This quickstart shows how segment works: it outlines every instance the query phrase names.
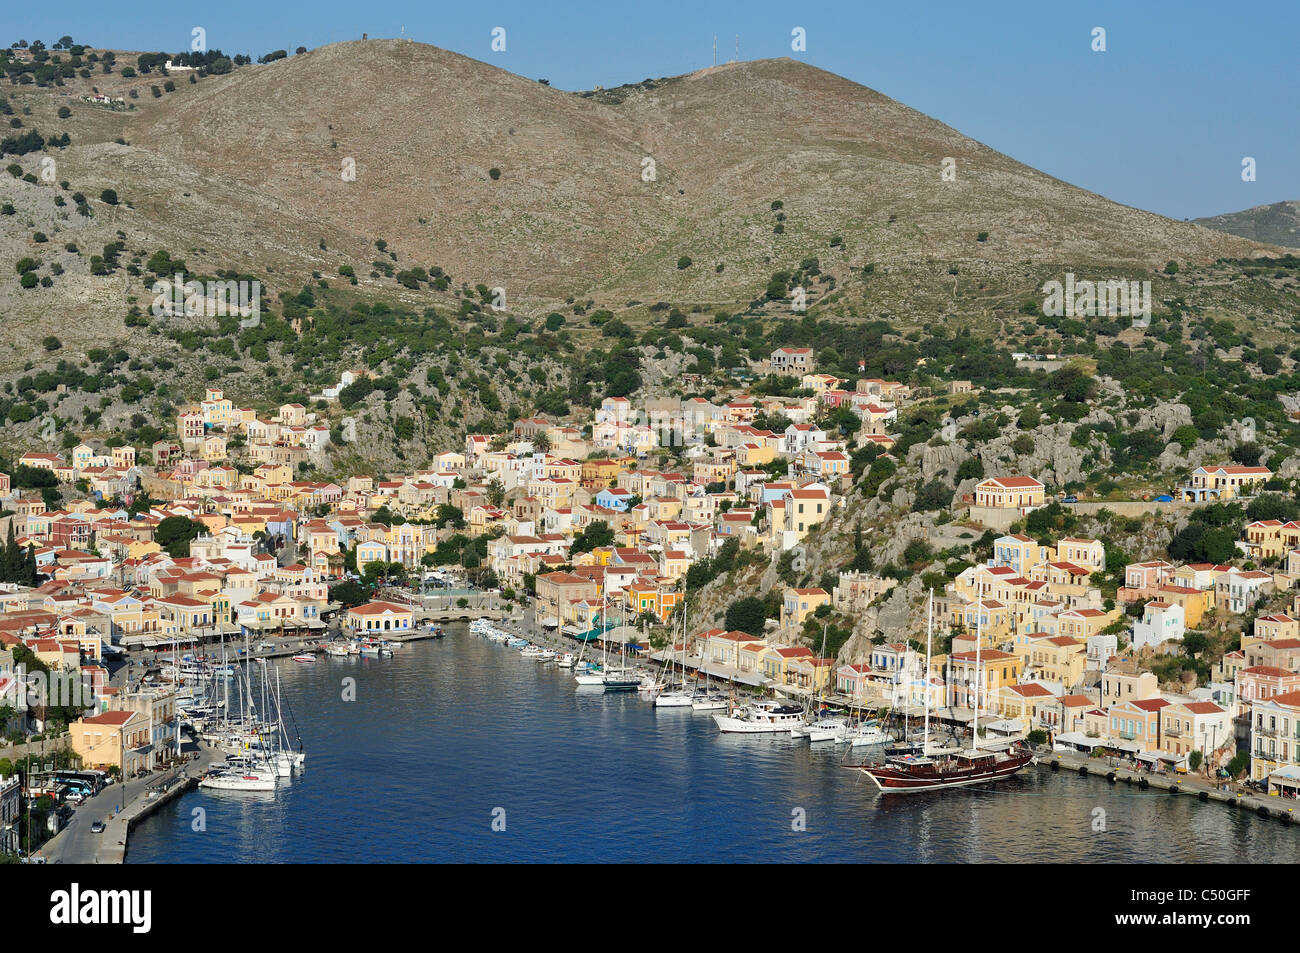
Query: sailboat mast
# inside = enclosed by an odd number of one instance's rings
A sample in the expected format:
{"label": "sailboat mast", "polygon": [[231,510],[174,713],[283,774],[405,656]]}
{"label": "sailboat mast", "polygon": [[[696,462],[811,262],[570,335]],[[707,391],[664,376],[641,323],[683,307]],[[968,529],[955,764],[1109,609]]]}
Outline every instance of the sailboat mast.
{"label": "sailboat mast", "polygon": [[924,713],[923,744],[922,755],[928,754],[929,738],[930,704],[929,673],[932,643],[933,617],[933,590],[930,589],[927,613],[927,625],[926,658],[923,673]]}
{"label": "sailboat mast", "polygon": [[979,691],[981,664],[982,623],[982,600],[977,600],[976,606],[977,616],[977,639],[974,680],[974,717],[972,723],[972,751],[977,750],[978,746]]}

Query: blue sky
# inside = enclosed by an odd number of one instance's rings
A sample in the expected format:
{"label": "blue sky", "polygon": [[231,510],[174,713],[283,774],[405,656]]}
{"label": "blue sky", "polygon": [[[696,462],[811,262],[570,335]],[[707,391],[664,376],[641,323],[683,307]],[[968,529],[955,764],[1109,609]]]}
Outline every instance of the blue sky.
{"label": "blue sky", "polygon": [[[335,0],[224,0],[220,3],[174,5],[70,0],[57,4],[26,4],[6,10],[1,41],[74,39],[119,49],[187,50],[192,27],[203,26],[210,47],[257,56],[270,50],[402,33],[564,89],[586,89],[687,72],[710,64],[715,33],[721,62],[732,57],[738,33],[741,59],[791,56],[860,82],[948,124],[1026,164],[1122,203],[1180,218],[1214,214],[1285,199],[1300,199],[1299,55],[1300,3],[1256,0],[1247,5],[1205,2],[1073,3],[1060,0],[976,3],[933,0],[905,3],[643,0],[586,0],[456,3]],[[1242,182],[1241,163],[1246,155],[1256,159],[1257,181]],[[491,30],[506,28],[506,52],[491,51]],[[806,30],[807,52],[791,51],[791,30]],[[1092,29],[1106,29],[1106,52],[1092,52]]]}

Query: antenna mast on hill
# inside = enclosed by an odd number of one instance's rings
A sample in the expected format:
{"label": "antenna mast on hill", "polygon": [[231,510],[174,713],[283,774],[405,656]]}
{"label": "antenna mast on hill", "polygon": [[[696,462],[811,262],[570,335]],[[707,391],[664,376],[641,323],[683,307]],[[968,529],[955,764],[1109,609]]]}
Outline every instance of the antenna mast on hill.
{"label": "antenna mast on hill", "polygon": [[713,67],[716,67],[717,48],[717,38],[716,33],[713,37],[713,61],[712,63]]}
{"label": "antenna mast on hill", "polygon": [[735,61],[738,62],[739,60],[739,35],[737,34],[735,38]]}

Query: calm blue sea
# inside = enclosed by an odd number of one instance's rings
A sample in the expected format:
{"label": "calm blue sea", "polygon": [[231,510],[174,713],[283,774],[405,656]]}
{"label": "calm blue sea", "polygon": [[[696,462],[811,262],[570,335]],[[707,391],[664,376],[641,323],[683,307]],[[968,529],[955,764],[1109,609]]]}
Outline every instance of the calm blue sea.
{"label": "calm blue sea", "polygon": [[[843,766],[845,751],[786,738],[721,736],[707,714],[655,709],[641,696],[578,692],[569,674],[453,626],[445,640],[410,644],[390,659],[323,659],[312,665],[282,663],[282,693],[306,739],[307,771],[274,797],[191,792],[139,825],[130,840],[128,863],[214,862],[299,863],[329,862],[562,861],[1212,862],[1294,862],[1300,855],[1300,831],[1213,804],[1032,768],[992,790],[881,798],[866,777]],[[344,701],[345,679],[355,679],[355,701]]]}

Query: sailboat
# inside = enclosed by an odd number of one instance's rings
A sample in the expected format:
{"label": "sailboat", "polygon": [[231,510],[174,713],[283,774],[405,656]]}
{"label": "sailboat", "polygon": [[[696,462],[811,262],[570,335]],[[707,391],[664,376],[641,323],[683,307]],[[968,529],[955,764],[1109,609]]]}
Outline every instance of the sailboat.
{"label": "sailboat", "polygon": [[686,617],[686,602],[684,593],[682,605],[682,660],[676,670],[681,683],[673,688],[673,675],[676,662],[676,645],[672,646],[669,661],[668,687],[655,698],[655,708],[690,708],[696,696],[695,689],[686,685],[685,658],[687,632]]}
{"label": "sailboat", "polygon": [[[822,696],[818,693],[809,696],[804,722],[791,728],[791,736],[796,739],[806,737],[810,743],[833,741],[840,743],[847,741],[848,724],[846,719],[838,717],[814,718],[822,709]],[[821,657],[825,657],[827,628],[824,622]]]}
{"label": "sailboat", "polygon": [[730,708],[730,700],[726,694],[712,689],[710,677],[702,653],[700,667],[705,675],[705,683],[702,694],[697,691],[691,702],[692,710],[696,712],[708,712],[725,711]]}
{"label": "sailboat", "polygon": [[607,669],[603,678],[603,684],[605,692],[623,692],[639,690],[642,686],[642,676],[635,670],[626,666],[626,650],[627,642],[625,637],[621,643],[620,656],[620,667],[615,669]]}
{"label": "sailboat", "polygon": [[[607,643],[604,637],[609,633],[606,619],[607,569],[602,571],[602,604],[600,620],[600,627],[602,631],[602,660],[600,664],[583,661],[582,656],[585,652],[589,640],[584,639],[578,658],[574,666],[575,682],[582,687],[603,687],[606,674]],[[561,620],[557,612],[557,627]]]}
{"label": "sailboat", "polygon": [[878,786],[882,793],[909,793],[942,789],[996,781],[1011,776],[1035,759],[1028,749],[993,750],[983,749],[979,746],[979,718],[981,674],[980,657],[982,638],[982,614],[977,614],[975,677],[973,696],[972,744],[970,750],[932,752],[929,745],[930,697],[929,671],[933,624],[933,591],[931,591],[927,616],[927,643],[925,677],[925,705],[923,742],[920,754],[906,754],[888,758],[882,763],[857,767]]}

